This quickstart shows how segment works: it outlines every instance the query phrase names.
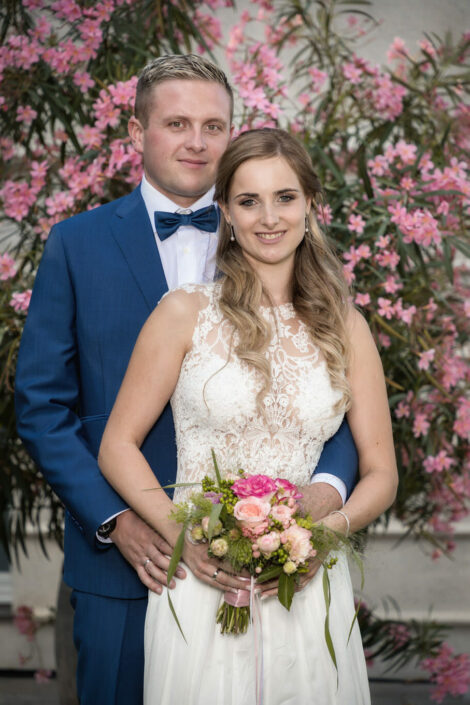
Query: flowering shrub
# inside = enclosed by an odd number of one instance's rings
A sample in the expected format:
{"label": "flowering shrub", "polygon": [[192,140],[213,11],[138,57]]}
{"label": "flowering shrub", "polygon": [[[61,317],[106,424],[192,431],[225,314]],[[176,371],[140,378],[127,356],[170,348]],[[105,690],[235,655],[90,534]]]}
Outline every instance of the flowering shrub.
{"label": "flowering shrub", "polygon": [[[41,664],[42,660],[42,654],[36,636],[41,627],[49,621],[52,617],[49,618],[45,621],[39,621],[35,616],[30,606],[22,605],[17,607],[14,616],[13,623],[20,633],[25,636],[29,644],[28,654],[19,653],[19,662],[23,667],[35,657]],[[37,683],[45,683],[49,682],[52,676],[52,671],[44,668],[38,668],[33,675]]]}
{"label": "flowering shrub", "polygon": [[[383,361],[389,393],[400,474],[400,490],[393,512],[415,533],[437,542],[435,532],[452,533],[453,523],[467,514],[470,494],[470,416],[468,342],[470,327],[469,225],[470,221],[470,117],[468,90],[470,34],[463,36],[457,44],[423,41],[414,53],[396,38],[389,52],[391,67],[374,66],[354,53],[348,40],[367,32],[372,22],[350,14],[343,24],[333,12],[335,3],[320,4],[315,17],[307,11],[308,4],[284,2],[280,16],[275,3],[264,2],[251,13],[244,12],[238,24],[232,28],[226,54],[241,101],[241,130],[261,126],[291,126],[310,152],[325,189],[326,199],[318,214],[343,256],[345,273],[352,288],[354,304],[362,309],[372,328]],[[296,87],[301,108],[291,106],[292,87]],[[294,51],[294,60],[289,65],[284,58]],[[260,27],[264,28],[264,41],[259,41]],[[439,548],[452,549],[452,542]]]}
{"label": "flowering shrub", "polygon": [[[346,13],[344,3],[283,0],[257,0],[240,16],[226,43],[226,57],[239,98],[237,126],[240,130],[262,125],[287,127],[298,135],[311,154],[326,192],[318,216],[341,252],[354,301],[368,319],[379,347],[387,380],[401,480],[394,512],[411,532],[435,543],[435,556],[454,547],[452,541],[443,542],[437,534],[452,534],[453,524],[467,513],[470,493],[470,409],[468,347],[470,328],[469,226],[470,214],[470,180],[469,175],[470,123],[469,76],[470,34],[455,42],[425,39],[412,50],[398,37],[389,49],[387,67],[372,65],[354,53],[354,41],[374,27],[361,6]],[[232,0],[177,0],[156,3],[152,0],[21,0],[13,0],[0,8],[0,186],[2,249],[0,256],[0,439],[1,515],[8,518],[0,533],[6,545],[19,546],[27,516],[37,523],[43,507],[51,508],[51,530],[59,536],[61,529],[60,505],[44,485],[15,437],[12,395],[15,359],[33,279],[50,227],[59,220],[127,193],[141,178],[141,161],[128,142],[126,124],[132,108],[136,72],[153,56],[166,52],[213,49],[223,37],[216,11]]]}

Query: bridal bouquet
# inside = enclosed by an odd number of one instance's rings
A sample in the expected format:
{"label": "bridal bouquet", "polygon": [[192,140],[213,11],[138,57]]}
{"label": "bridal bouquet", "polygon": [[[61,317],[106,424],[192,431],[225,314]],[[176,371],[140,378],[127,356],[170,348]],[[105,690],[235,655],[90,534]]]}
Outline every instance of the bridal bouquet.
{"label": "bridal bouquet", "polygon": [[[309,561],[316,557],[324,567],[323,584],[326,607],[325,633],[329,642],[328,620],[330,601],[330,589],[328,572],[338,560],[329,556],[330,552],[344,547],[351,548],[350,540],[303,515],[298,502],[302,495],[297,486],[284,479],[273,479],[263,474],[249,475],[240,469],[236,474],[228,473],[222,478],[213,452],[215,478],[203,477],[201,491],[192,493],[189,502],[176,505],[172,518],[183,525],[171,562],[168,578],[169,582],[182,555],[185,534],[192,543],[207,542],[208,554],[220,560],[225,569],[237,574],[246,571],[259,583],[278,578],[278,600],[289,611],[301,575],[309,571]],[[216,616],[222,633],[238,634],[246,632],[250,618],[250,594],[253,590],[246,590],[245,602],[240,594],[236,600],[231,592],[227,594]],[[170,602],[176,621],[177,617]]]}

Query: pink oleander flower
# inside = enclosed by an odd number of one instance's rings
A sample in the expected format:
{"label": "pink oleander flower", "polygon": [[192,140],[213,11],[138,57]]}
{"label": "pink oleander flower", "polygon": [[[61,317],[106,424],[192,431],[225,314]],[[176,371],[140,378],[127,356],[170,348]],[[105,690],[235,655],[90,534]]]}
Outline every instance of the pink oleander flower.
{"label": "pink oleander flower", "polygon": [[17,121],[22,122],[27,125],[31,123],[37,116],[37,112],[31,106],[28,105],[24,106],[19,106],[17,110]]}
{"label": "pink oleander flower", "polygon": [[428,370],[431,362],[435,359],[435,349],[430,349],[419,354],[418,368],[424,370]]}
{"label": "pink oleander flower", "polygon": [[257,543],[259,551],[267,558],[269,558],[271,554],[279,548],[281,542],[280,535],[277,531],[272,531],[267,534],[263,534],[257,539]]}
{"label": "pink oleander flower", "polygon": [[413,423],[413,435],[417,438],[421,436],[425,436],[429,430],[430,424],[426,417],[425,413],[416,413]]}
{"label": "pink oleander flower", "polygon": [[354,303],[359,306],[367,306],[371,301],[370,295],[367,293],[358,293],[354,299]]}
{"label": "pink oleander flower", "polygon": [[322,71],[315,67],[310,67],[308,71],[312,79],[312,87],[314,92],[319,92],[321,89],[328,76],[326,72]]}
{"label": "pink oleander flower", "polygon": [[271,510],[270,502],[254,496],[241,499],[234,505],[234,517],[240,522],[241,526],[251,532],[258,533],[262,533],[267,525],[267,518]]}
{"label": "pink oleander flower", "polygon": [[297,565],[304,562],[310,557],[312,556],[312,546],[310,541],[311,535],[311,531],[302,527],[295,523],[281,533],[281,541],[286,549],[288,550],[290,560],[291,560]]}
{"label": "pink oleander flower", "polygon": [[21,634],[27,637],[28,641],[33,641],[37,629],[37,625],[34,619],[32,608],[22,605],[17,608],[14,617],[14,624]]}
{"label": "pink oleander flower", "polygon": [[420,664],[422,668],[430,672],[431,676],[431,681],[436,684],[430,697],[439,704],[447,694],[455,696],[466,694],[470,686],[470,658],[468,654],[464,654],[454,655],[454,651],[448,644],[444,642],[436,655],[425,659]]}
{"label": "pink oleander flower", "polygon": [[332,210],[331,206],[327,204],[325,205],[320,204],[319,209],[318,207],[317,217],[320,222],[327,226],[331,224],[333,216],[332,215]]}
{"label": "pink oleander flower", "polygon": [[4,253],[6,254],[0,255],[0,280],[4,281],[15,276],[17,270],[17,266],[15,261],[8,253]]}
{"label": "pink oleander flower", "polygon": [[85,94],[94,86],[94,82],[91,78],[90,74],[86,72],[75,72],[73,76],[73,80],[75,84],[80,88],[81,92]]}
{"label": "pink oleander flower", "polygon": [[362,234],[365,226],[365,222],[363,218],[359,215],[351,214],[348,220],[348,227],[351,232],[357,232],[358,234]]}
{"label": "pink oleander flower", "polygon": [[351,63],[346,63],[342,68],[343,74],[348,81],[352,84],[356,84],[360,83],[362,76],[362,71],[355,64]]}
{"label": "pink oleander flower", "polygon": [[17,292],[13,293],[12,297],[9,304],[17,313],[22,313],[27,312],[30,302],[32,292],[31,288],[22,292]]}
{"label": "pink oleander flower", "polygon": [[423,461],[423,465],[426,472],[429,473],[437,472],[438,473],[448,470],[456,463],[455,459],[450,457],[445,450],[441,450],[436,456],[429,456]]}
{"label": "pink oleander flower", "polygon": [[239,479],[233,484],[232,489],[235,494],[240,498],[252,497],[261,498],[271,495],[277,490],[276,482],[272,479],[264,475],[250,475],[245,478]]}
{"label": "pink oleander flower", "polygon": [[393,317],[394,313],[394,307],[390,299],[379,297],[378,300],[379,309],[378,310],[379,315],[383,316],[389,320]]}

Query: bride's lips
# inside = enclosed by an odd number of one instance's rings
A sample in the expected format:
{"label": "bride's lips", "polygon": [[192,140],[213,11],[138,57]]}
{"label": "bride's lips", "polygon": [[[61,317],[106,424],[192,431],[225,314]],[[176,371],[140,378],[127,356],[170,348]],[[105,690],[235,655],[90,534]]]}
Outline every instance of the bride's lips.
{"label": "bride's lips", "polygon": [[278,242],[284,235],[286,231],[282,230],[283,231],[276,231],[271,233],[269,232],[259,232],[255,233],[256,237],[264,243],[274,244]]}

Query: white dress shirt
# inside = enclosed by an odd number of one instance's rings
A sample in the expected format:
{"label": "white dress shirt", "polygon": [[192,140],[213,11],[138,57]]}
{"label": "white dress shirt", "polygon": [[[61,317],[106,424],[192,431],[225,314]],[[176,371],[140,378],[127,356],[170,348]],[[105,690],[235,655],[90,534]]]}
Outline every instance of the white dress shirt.
{"label": "white dress shirt", "polygon": [[[213,281],[215,272],[215,260],[217,245],[217,232],[210,233],[198,229],[191,225],[181,225],[174,234],[161,241],[155,228],[154,211],[162,211],[172,213],[186,211],[154,188],[144,176],[142,180],[141,189],[142,196],[149,216],[169,290],[188,283],[204,283]],[[213,204],[214,187],[191,206],[190,211],[195,211]]]}

